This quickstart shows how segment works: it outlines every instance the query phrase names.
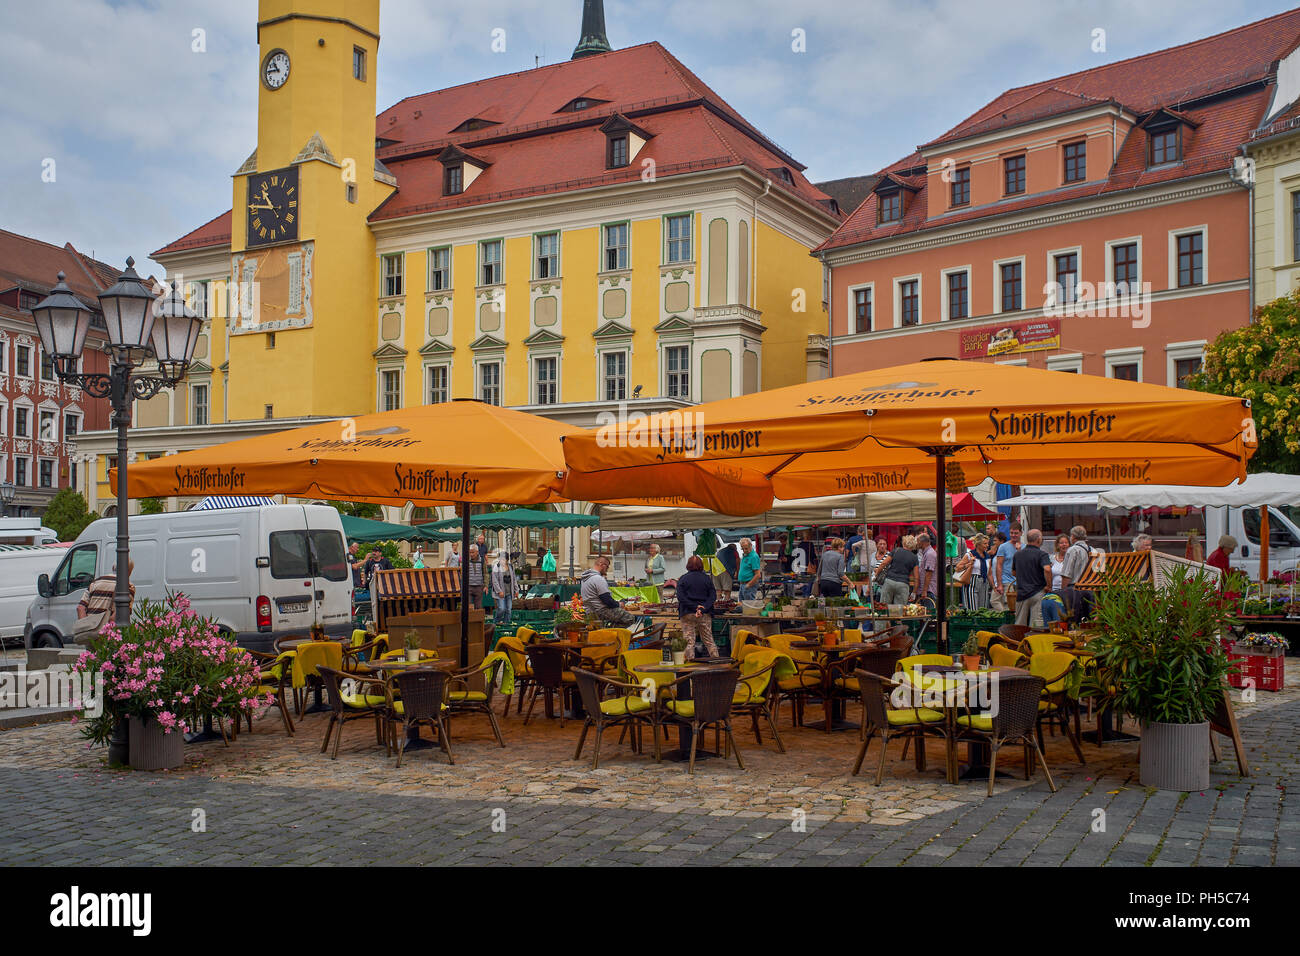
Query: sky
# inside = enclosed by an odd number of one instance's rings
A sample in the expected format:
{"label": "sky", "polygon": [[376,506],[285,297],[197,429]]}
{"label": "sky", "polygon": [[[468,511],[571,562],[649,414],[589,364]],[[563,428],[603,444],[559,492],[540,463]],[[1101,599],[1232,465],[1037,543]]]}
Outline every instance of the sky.
{"label": "sky", "polygon": [[[934,138],[1007,89],[1190,41],[1287,10],[1290,4],[1268,0],[897,0],[605,0],[607,34],[615,49],[657,39],[758,128],[806,166],[813,181],[870,174]],[[117,266],[130,255],[161,276],[149,253],[230,208],[232,175],[255,146],[258,67],[255,0],[0,0],[7,44],[0,65],[0,228],[60,244],[66,242]],[[383,0],[377,72],[379,111],[410,95],[568,59],[578,38],[583,0],[475,0],[467,5],[424,0]],[[504,51],[494,51],[493,36],[504,39]]]}

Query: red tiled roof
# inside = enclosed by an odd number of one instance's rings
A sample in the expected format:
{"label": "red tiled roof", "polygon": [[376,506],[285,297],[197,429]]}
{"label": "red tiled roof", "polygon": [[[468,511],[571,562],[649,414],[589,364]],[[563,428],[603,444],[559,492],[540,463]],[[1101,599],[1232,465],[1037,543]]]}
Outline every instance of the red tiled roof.
{"label": "red tiled roof", "polygon": [[[654,42],[408,97],[380,113],[376,120],[377,158],[398,181],[398,190],[370,216],[376,222],[424,212],[634,181],[642,176],[642,160],[654,158],[656,178],[709,169],[746,167],[805,202],[829,213],[829,197],[802,175],[805,167],[743,119],[733,108],[659,44]],[[652,135],[635,162],[625,169],[608,170],[601,124],[616,111]],[[450,144],[490,163],[464,194],[442,197],[442,169],[435,156]],[[229,211],[152,254],[156,256],[229,243],[231,228]],[[578,113],[561,111],[578,97],[604,101]],[[489,120],[497,124],[461,133],[452,132],[470,119]],[[781,165],[791,170],[792,184],[770,173]]]}
{"label": "red tiled roof", "polygon": [[227,210],[196,229],[152,253],[151,258],[172,253],[212,246],[228,245],[231,238],[232,210]]}
{"label": "red tiled roof", "polygon": [[59,271],[65,273],[67,285],[80,298],[97,309],[97,295],[115,281],[119,272],[111,266],[80,253],[69,242],[62,247],[0,229],[0,285],[9,288],[17,286],[39,294],[46,294],[55,285]]}
{"label": "red tiled roof", "polygon": [[[1136,113],[1195,100],[1211,93],[1259,81],[1270,75],[1276,61],[1292,50],[1300,37],[1300,8],[1196,41],[1019,88],[1009,90],[926,146],[936,145],[1022,123],[1031,118],[1077,109],[1082,101],[1116,101]],[[1030,105],[1037,99],[1037,109]]]}
{"label": "red tiled roof", "polygon": [[[1272,87],[1265,84],[1279,59],[1300,42],[1300,9],[1200,41],[1007,92],[944,135],[919,149],[1021,124],[1047,115],[1061,116],[1095,104],[1115,103],[1139,115],[1162,108],[1189,122],[1182,135],[1184,161],[1152,169],[1147,167],[1146,134],[1135,129],[1124,140],[1106,179],[930,216],[927,187],[908,199],[901,222],[877,225],[877,198],[871,194],[817,251],[828,251],[905,234],[1197,176],[1230,167],[1240,145],[1251,136],[1269,103]],[[906,180],[926,164],[919,151],[884,169]]]}

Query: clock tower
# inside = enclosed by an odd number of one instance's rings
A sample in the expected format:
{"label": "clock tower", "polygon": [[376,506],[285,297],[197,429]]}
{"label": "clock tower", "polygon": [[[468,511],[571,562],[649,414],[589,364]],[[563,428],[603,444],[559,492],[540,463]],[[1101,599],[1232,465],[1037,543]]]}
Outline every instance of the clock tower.
{"label": "clock tower", "polygon": [[395,181],[375,163],[376,65],[379,40],[379,0],[259,0],[258,32],[259,54],[255,73],[243,81],[258,84],[258,142],[255,150],[233,177],[232,278],[240,287],[240,314],[229,319],[227,418],[231,420],[319,415],[357,415],[373,410],[373,388],[368,376],[355,374],[357,363],[369,361],[375,335],[374,302],[378,283],[374,239],[366,216],[394,191]]}

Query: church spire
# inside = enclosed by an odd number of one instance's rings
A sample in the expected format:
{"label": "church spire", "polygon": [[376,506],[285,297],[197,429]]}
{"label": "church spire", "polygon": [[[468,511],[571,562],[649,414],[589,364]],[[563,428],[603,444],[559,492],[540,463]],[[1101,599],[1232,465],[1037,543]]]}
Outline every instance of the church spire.
{"label": "church spire", "polygon": [[603,0],[584,0],[583,17],[580,40],[571,58],[576,59],[587,56],[611,51],[612,48],[606,36]]}

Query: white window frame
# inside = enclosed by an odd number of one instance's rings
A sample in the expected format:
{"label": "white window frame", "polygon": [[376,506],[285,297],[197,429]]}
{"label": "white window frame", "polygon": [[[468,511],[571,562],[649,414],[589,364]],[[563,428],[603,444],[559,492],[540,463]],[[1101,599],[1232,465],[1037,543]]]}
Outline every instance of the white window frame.
{"label": "white window frame", "polygon": [[391,410],[386,407],[387,388],[386,383],[386,376],[395,373],[398,377],[398,397],[399,403],[394,410],[399,410],[405,407],[405,395],[404,368],[399,365],[380,366],[377,370],[377,400],[376,411],[380,413]]}
{"label": "white window frame", "polygon": [[[631,251],[631,220],[609,222],[601,224],[599,251],[600,258],[598,273],[613,273],[629,271],[632,262]],[[610,249],[608,233],[611,228],[621,226],[625,229],[625,241],[622,247],[624,254],[624,263],[611,268],[607,267],[607,255]],[[620,248],[616,246],[612,248]]]}
{"label": "white window frame", "polygon": [[[601,350],[598,354],[597,401],[603,402],[612,401],[627,401],[631,393],[630,380],[631,372],[630,349],[625,347],[612,347]],[[621,355],[623,359],[623,393],[622,397],[607,398],[607,380],[606,365],[608,357],[614,355]]]}
{"label": "white window frame", "polygon": [[973,303],[973,270],[970,264],[952,267],[941,270],[941,277],[940,294],[941,300],[940,321],[961,321],[965,319],[950,319],[949,312],[950,299],[948,277],[954,274],[965,272],[967,276],[967,315],[963,318],[968,319],[974,316]]}
{"label": "white window frame", "polygon": [[[893,328],[920,328],[924,323],[924,307],[922,274],[917,274],[895,277],[893,281]],[[901,287],[903,283],[915,281],[917,285],[917,324],[913,326],[904,326],[902,322],[902,296]]]}
{"label": "white window frame", "polygon": [[[1144,381],[1143,372],[1143,358],[1145,349],[1141,347],[1107,349],[1104,353],[1105,367],[1105,374],[1107,378],[1115,378],[1114,371],[1115,366],[1134,364],[1137,366],[1138,382]],[[1140,250],[1139,252],[1139,269],[1140,265]]]}
{"label": "white window frame", "polygon": [[1068,353],[1048,356],[1046,360],[1046,366],[1048,370],[1070,372],[1082,374],[1083,370],[1083,353]]}
{"label": "white window frame", "polygon": [[[558,280],[561,276],[561,231],[557,229],[535,234],[533,238],[533,280]],[[552,235],[555,239],[554,270],[547,276],[538,275],[541,257],[541,239]]]}
{"label": "white window frame", "polygon": [[476,396],[481,400],[486,402],[485,391],[483,379],[483,370],[488,366],[495,366],[497,370],[496,386],[499,401],[495,403],[488,403],[504,406],[504,359],[500,354],[490,357],[475,361],[475,386]]}
{"label": "white window frame", "polygon": [[[14,411],[14,428],[12,437],[21,439],[34,440],[37,426],[36,409],[32,402],[22,399],[13,399],[11,406]],[[27,434],[19,434],[17,428],[17,413],[19,409],[27,410]]]}
{"label": "white window frame", "polygon": [[[1141,234],[1124,238],[1105,241],[1105,280],[1107,289],[1113,289],[1116,284],[1113,252],[1116,247],[1135,244],[1137,253],[1138,282],[1139,287],[1146,277]],[[1138,294],[1135,290],[1130,290],[1130,295]]]}
{"label": "white window frame", "polygon": [[[451,244],[442,246],[430,247],[426,250],[426,292],[444,294],[452,291],[452,278],[453,274],[452,267],[454,253]],[[434,254],[443,251],[447,252],[446,283],[442,288],[434,288],[433,276],[436,271],[443,271],[434,269]]]}
{"label": "white window frame", "polygon": [[[1056,268],[1056,257],[1062,255],[1076,255],[1076,264],[1074,298],[1068,302],[1059,295],[1054,302],[1058,308],[1079,303],[1079,294],[1084,275],[1084,261],[1082,245],[1051,250],[1046,253],[1046,274],[1051,285],[1055,287],[1057,283]],[[1044,308],[1046,308],[1046,293],[1044,299]]]}
{"label": "white window frame", "polygon": [[875,294],[875,287],[876,283],[874,281],[850,285],[847,290],[846,335],[867,335],[872,333],[868,332],[860,333],[856,331],[856,293],[866,290],[870,293],[871,309],[872,314],[871,319],[872,332],[876,331],[879,327],[879,303]]}
{"label": "white window frame", "polygon": [[[664,241],[664,263],[670,265],[688,264],[694,261],[694,216],[693,212],[667,214],[663,217]],[[684,237],[673,238],[671,234],[670,221],[676,219],[686,219],[686,233]],[[680,243],[685,241],[687,248],[687,255],[682,258],[673,259],[671,252],[674,241]]]}
{"label": "white window frame", "polygon": [[[405,253],[401,252],[385,253],[381,255],[381,267],[380,271],[381,287],[380,297],[386,299],[403,297],[406,293],[405,272]],[[400,291],[390,292],[390,281],[393,277],[397,279],[400,287]],[[398,265],[398,271],[392,274],[388,273],[388,266],[391,261],[396,261]]]}
{"label": "white window frame", "polygon": [[[57,405],[51,404],[47,406],[44,404],[36,409],[35,421],[36,441],[57,443],[60,439],[61,421],[60,411]],[[52,415],[53,433],[51,437],[42,436],[42,420],[45,415]]]}
{"label": "white window frame", "polygon": [[431,378],[433,370],[440,369],[445,372],[446,380],[446,397],[443,401],[450,401],[452,397],[452,362],[430,362],[423,365],[423,374],[424,404],[435,404],[433,397],[433,388]]}
{"label": "white window frame", "polygon": [[[34,487],[38,489],[43,489],[47,488],[56,490],[59,486],[58,459],[45,456],[36,456],[33,477]],[[51,483],[48,485],[41,484],[40,473],[41,465],[47,462],[51,464]]]}
{"label": "white window frame", "polygon": [[[13,458],[13,481],[16,486],[23,488],[30,488],[35,486],[31,483],[36,477],[32,468],[33,458],[28,455],[15,455]],[[23,481],[19,484],[18,475],[18,468],[19,462],[24,462],[27,466],[26,471],[27,473]]]}
{"label": "white window frame", "polygon": [[994,282],[993,293],[994,310],[995,315],[1004,313],[1002,298],[1002,266],[1015,263],[1019,263],[1021,267],[1021,292],[1022,304],[1020,309],[1009,312],[1005,314],[1017,314],[1029,311],[1027,299],[1028,281],[1026,257],[1022,255],[993,260],[993,278]]}
{"label": "white window frame", "polygon": [[994,364],[1010,366],[1017,366],[1024,367],[1028,366],[1028,358],[1018,358],[1016,359],[997,360]]}
{"label": "white window frame", "polygon": [[8,424],[8,415],[10,407],[6,401],[0,399],[0,437],[8,436],[9,425]]}
{"label": "white window frame", "polygon": [[533,404],[542,405],[540,394],[540,380],[537,375],[537,362],[542,361],[553,361],[555,372],[553,381],[555,394],[554,401],[544,404],[551,405],[558,405],[562,402],[561,381],[562,355],[559,351],[549,352],[534,353],[529,356],[530,366],[530,380],[531,400]]}
{"label": "white window frame", "polygon": [[[1210,245],[1208,239],[1208,224],[1183,226],[1168,231],[1168,265],[1167,288],[1173,291],[1204,288],[1210,284]],[[1177,238],[1200,231],[1202,240],[1202,279],[1201,283],[1184,287],[1178,285],[1178,257]]]}
{"label": "white window frame", "polygon": [[[1207,339],[1170,343],[1165,345],[1166,357],[1166,386],[1171,387],[1177,387],[1176,374],[1176,361],[1183,359],[1198,358],[1204,363],[1204,352],[1207,345]],[[1181,230],[1184,234],[1192,230]]]}
{"label": "white window frame", "polygon": [[[480,240],[478,244],[478,257],[476,283],[477,287],[494,287],[504,284],[504,260],[505,242],[503,237],[489,240]],[[484,282],[484,267],[490,263],[495,265],[497,274],[495,282]],[[485,255],[489,245],[497,245],[498,255],[496,260],[488,260]]]}
{"label": "white window frame", "polygon": [[[673,343],[665,343],[661,348],[661,360],[662,376],[661,395],[665,398],[689,401],[694,401],[694,378],[692,374],[693,360],[693,350],[691,344]],[[669,376],[676,373],[670,369],[668,360],[670,351],[676,349],[686,351],[686,362],[684,372],[686,379],[686,395],[670,395],[669,382]]]}
{"label": "white window frame", "polygon": [[[39,373],[39,358],[37,354],[37,346],[15,343],[13,374],[15,378],[24,378],[35,381]],[[28,374],[22,374],[18,360],[19,350],[27,349],[28,355]]]}
{"label": "white window frame", "polygon": [[[211,424],[211,391],[210,382],[195,382],[190,385],[189,404],[188,413],[191,426]],[[205,421],[201,423],[194,421],[197,417],[196,412],[199,407],[196,394],[197,389],[202,389],[204,396],[203,404]]]}

